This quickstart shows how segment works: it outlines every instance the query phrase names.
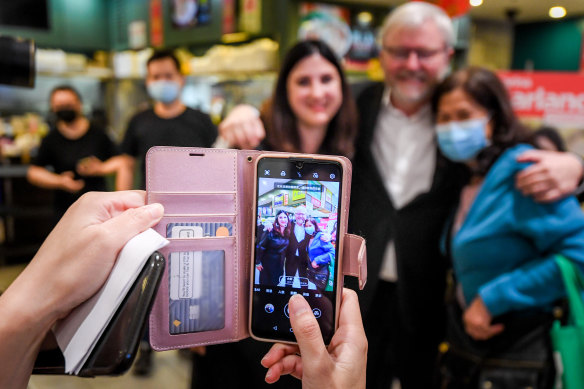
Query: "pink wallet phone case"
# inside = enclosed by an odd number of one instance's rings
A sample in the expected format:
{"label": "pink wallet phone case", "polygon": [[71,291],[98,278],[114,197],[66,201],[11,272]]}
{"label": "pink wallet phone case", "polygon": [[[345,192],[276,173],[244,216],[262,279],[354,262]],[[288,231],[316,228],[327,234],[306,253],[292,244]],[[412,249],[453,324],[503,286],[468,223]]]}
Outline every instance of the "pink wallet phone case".
{"label": "pink wallet phone case", "polygon": [[[293,154],[242,150],[172,147],[158,146],[150,149],[146,157],[146,186],[148,203],[160,202],[165,208],[163,219],[153,228],[172,243],[160,251],[168,261],[150,317],[150,342],[155,350],[165,350],[238,341],[249,336],[248,331],[252,245],[252,235],[255,224],[254,206],[255,162],[261,154],[281,154],[287,157]],[[185,293],[195,298],[202,292],[194,286],[169,279],[173,268],[171,254],[181,252],[209,253],[209,259],[217,259],[216,266],[203,272],[201,280],[209,283],[210,278],[224,285],[217,304],[223,306],[221,323],[217,325],[211,320],[205,320],[205,307],[183,312],[201,326],[194,331],[182,333],[170,333],[173,322],[178,328],[180,321],[170,322],[171,295]],[[351,175],[351,166],[349,161],[342,157],[344,167],[342,212],[341,225],[338,229],[343,235],[341,257],[342,274],[358,277],[360,289],[364,287],[367,278],[365,240],[361,237],[345,233],[347,229]],[[182,224],[221,226],[223,233],[212,236],[166,237],[173,226]],[[222,252],[220,256],[210,256]]]}

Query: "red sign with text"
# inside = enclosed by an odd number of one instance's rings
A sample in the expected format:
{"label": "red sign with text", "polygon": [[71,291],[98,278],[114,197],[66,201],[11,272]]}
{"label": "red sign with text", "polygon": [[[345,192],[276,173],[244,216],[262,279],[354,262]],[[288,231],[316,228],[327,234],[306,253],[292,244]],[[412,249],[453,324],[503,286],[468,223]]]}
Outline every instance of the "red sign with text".
{"label": "red sign with text", "polygon": [[502,71],[498,73],[509,92],[514,110],[519,117],[537,120],[556,127],[563,127],[580,128],[584,127],[584,74],[574,73],[503,71]]}
{"label": "red sign with text", "polygon": [[151,0],[150,5],[150,41],[152,46],[157,47],[163,46],[164,42],[163,25],[162,0]]}

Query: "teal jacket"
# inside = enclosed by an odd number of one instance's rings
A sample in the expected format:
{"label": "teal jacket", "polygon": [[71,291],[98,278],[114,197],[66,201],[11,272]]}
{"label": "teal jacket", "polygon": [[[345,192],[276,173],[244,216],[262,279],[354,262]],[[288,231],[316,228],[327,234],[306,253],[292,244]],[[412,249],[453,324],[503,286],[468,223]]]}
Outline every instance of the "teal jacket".
{"label": "teal jacket", "polygon": [[524,196],[515,188],[515,175],[529,165],[515,161],[517,156],[532,147],[525,145],[518,145],[504,152],[489,171],[460,229],[451,241],[451,253],[456,276],[462,287],[465,300],[468,305],[479,294],[490,312],[494,316],[513,311],[531,308],[550,308],[553,302],[565,295],[560,273],[554,261],[554,254],[560,253],[574,261],[584,270],[584,215],[575,197],[571,197],[547,204],[537,203],[532,198]]}

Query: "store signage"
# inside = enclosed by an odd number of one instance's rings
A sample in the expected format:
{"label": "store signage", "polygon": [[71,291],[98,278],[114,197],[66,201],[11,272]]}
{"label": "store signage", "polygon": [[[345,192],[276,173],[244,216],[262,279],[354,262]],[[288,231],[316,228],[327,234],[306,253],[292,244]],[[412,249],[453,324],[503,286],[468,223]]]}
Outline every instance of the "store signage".
{"label": "store signage", "polygon": [[311,199],[312,204],[316,207],[317,207],[317,208],[321,206],[321,202],[317,199],[313,197]]}
{"label": "store signage", "polygon": [[292,201],[300,200],[305,198],[306,196],[306,192],[298,190],[293,190],[292,193]]}
{"label": "store signage", "polygon": [[560,128],[582,128],[584,121],[584,74],[575,73],[529,72],[514,71],[510,72],[503,71],[498,73],[509,91],[514,111],[520,117],[525,119],[534,120]]}
{"label": "store signage", "polygon": [[283,194],[280,194],[274,197],[274,205],[275,207],[284,205],[283,204],[283,200],[284,196]]}
{"label": "store signage", "polygon": [[240,28],[243,32],[254,33],[259,33],[262,27],[261,0],[240,0],[240,16],[239,20]]}
{"label": "store signage", "polygon": [[163,21],[162,0],[150,0],[150,40],[152,46],[157,47],[163,46],[164,42],[163,32],[164,28]]}
{"label": "store signage", "polygon": [[325,199],[326,201],[331,203],[333,202],[332,199],[333,195],[331,191],[328,189],[326,189],[326,194]]}

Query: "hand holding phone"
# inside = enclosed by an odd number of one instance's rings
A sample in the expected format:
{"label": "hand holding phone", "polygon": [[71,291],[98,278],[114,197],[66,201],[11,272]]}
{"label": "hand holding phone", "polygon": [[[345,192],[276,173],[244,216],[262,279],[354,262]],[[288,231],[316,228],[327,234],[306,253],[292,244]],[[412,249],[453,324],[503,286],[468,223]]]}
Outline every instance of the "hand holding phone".
{"label": "hand holding phone", "polygon": [[264,357],[261,362],[263,366],[269,369],[266,375],[266,382],[271,383],[277,382],[281,375],[289,374],[303,381],[303,388],[314,388],[333,387],[353,389],[365,387],[367,348],[367,340],[365,335],[361,318],[357,295],[353,290],[343,289],[343,299],[340,309],[339,326],[327,351],[317,328],[316,320],[310,311],[310,305],[300,296],[292,296],[289,301],[290,307],[290,319],[299,345],[275,344]]}

